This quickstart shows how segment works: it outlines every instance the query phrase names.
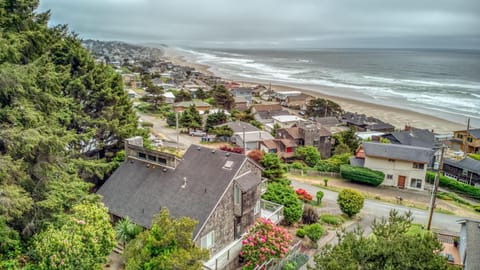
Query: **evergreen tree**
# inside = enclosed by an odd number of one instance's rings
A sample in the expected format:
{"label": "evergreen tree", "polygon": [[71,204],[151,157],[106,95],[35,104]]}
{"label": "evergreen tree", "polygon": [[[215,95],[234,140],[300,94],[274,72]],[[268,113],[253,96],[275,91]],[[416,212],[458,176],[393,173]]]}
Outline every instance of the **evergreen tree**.
{"label": "evergreen tree", "polygon": [[230,110],[233,106],[234,102],[234,99],[230,92],[222,85],[215,85],[212,91],[212,95],[215,101],[215,105],[220,108],[222,108],[226,110]]}
{"label": "evergreen tree", "polygon": [[179,120],[179,125],[183,127],[188,129],[189,132],[190,130],[191,129],[198,129],[202,127],[202,118],[198,111],[196,109],[195,105],[193,104],[187,108],[181,115],[180,119]]}

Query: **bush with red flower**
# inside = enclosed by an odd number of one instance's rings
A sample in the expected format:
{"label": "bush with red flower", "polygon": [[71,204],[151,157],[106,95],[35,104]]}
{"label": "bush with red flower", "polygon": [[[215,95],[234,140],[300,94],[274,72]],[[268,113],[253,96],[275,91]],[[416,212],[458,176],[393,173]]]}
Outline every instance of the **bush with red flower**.
{"label": "bush with red flower", "polygon": [[242,269],[253,269],[256,267],[273,258],[283,258],[288,253],[290,244],[292,239],[287,230],[274,224],[269,220],[260,218],[244,237],[242,241],[243,246],[240,254],[244,259],[245,263]]}
{"label": "bush with red flower", "polygon": [[312,201],[313,198],[311,194],[310,194],[305,190],[301,188],[300,188],[296,190],[296,193],[299,199],[305,202],[309,202]]}
{"label": "bush with red flower", "polygon": [[221,150],[234,153],[243,154],[244,154],[244,149],[240,147],[236,146],[231,147],[228,145],[224,145],[220,147],[220,151]]}

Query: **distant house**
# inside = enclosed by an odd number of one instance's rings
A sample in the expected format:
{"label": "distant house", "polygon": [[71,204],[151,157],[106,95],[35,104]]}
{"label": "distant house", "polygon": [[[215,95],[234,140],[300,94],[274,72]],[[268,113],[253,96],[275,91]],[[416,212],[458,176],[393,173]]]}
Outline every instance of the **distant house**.
{"label": "distant house", "polygon": [[467,157],[466,158],[459,160],[445,158],[443,164],[443,172],[445,176],[452,178],[464,183],[477,186],[480,186],[480,161]]}
{"label": "distant house", "polygon": [[234,97],[234,108],[239,111],[244,111],[248,110],[249,106],[249,102],[244,98],[246,97]]}
{"label": "distant house", "polygon": [[272,139],[268,140],[263,140],[258,142],[259,144],[259,149],[267,153],[274,153],[278,155],[279,157],[285,161],[288,161],[293,158],[296,150],[298,146],[294,140],[288,139]]}
{"label": "distant house", "polygon": [[373,117],[369,117],[364,114],[360,114],[347,112],[342,116],[342,122],[350,127],[354,127],[358,131],[368,131],[389,132],[393,132],[396,128],[392,125],[384,122],[378,119]]}
{"label": "distant house", "polygon": [[438,169],[438,163],[441,153],[440,149],[441,143],[440,139],[438,139],[436,134],[429,130],[425,129],[420,129],[408,126],[406,126],[405,130],[392,132],[381,135],[381,137],[388,139],[392,144],[398,144],[416,146],[425,148],[429,148],[435,151],[434,155],[432,156],[432,160],[428,163],[428,167],[431,168]]}
{"label": "distant house", "polygon": [[254,131],[250,132],[240,133],[235,133],[233,137],[232,138],[232,142],[233,142],[238,146],[244,148],[246,147],[246,150],[258,149],[258,142],[267,139],[274,139],[274,137],[269,133],[265,131]]}
{"label": "distant house", "polygon": [[282,102],[286,102],[287,98],[290,97],[297,96],[301,96],[303,93],[299,91],[278,91],[280,92],[276,92],[275,96],[276,96],[277,101]]}
{"label": "distant house", "polygon": [[195,105],[196,109],[202,114],[209,110],[211,107],[211,105],[205,102],[196,100],[197,101],[187,101],[176,103],[174,105],[174,111],[177,112],[182,112],[186,109],[192,105]]}
{"label": "distant house", "polygon": [[291,127],[294,125],[298,125],[300,121],[301,122],[303,122],[307,121],[302,118],[294,115],[279,115],[277,116],[272,116],[274,126],[276,124],[277,124],[282,128],[286,128]]}
{"label": "distant house", "polygon": [[285,102],[285,106],[289,107],[290,108],[294,108],[302,110],[305,110],[306,108],[306,104],[308,104],[313,98],[312,96],[302,93],[303,94],[292,96],[287,96],[284,102]]}
{"label": "distant house", "polygon": [[394,144],[390,144],[369,142],[363,142],[356,151],[355,157],[351,159],[351,164],[362,165],[367,168],[384,172],[385,178],[382,185],[393,186],[403,189],[423,190],[425,186],[425,181],[427,165],[433,154],[433,150],[427,148]]}
{"label": "distant house", "polygon": [[173,104],[175,101],[175,95],[171,92],[164,92],[163,97],[164,95],[165,101],[165,103],[169,104]]}
{"label": "distant house", "polygon": [[247,87],[238,87],[240,88],[235,88],[231,89],[230,93],[231,93],[233,97],[237,97],[238,98],[243,97],[248,103],[248,105],[250,105],[252,101],[252,94],[254,90],[253,88]]}
{"label": "distant house", "polygon": [[[262,130],[246,122],[240,121],[232,121],[220,125],[214,126],[217,127],[226,126],[230,127],[233,131],[234,133],[231,138],[225,138],[225,140],[227,140],[233,143],[235,143],[235,135],[243,136],[243,132],[259,132]],[[243,148],[243,144],[239,146]]]}
{"label": "distant house", "polygon": [[473,220],[469,219],[463,219],[456,222],[461,223],[460,237],[458,246],[460,255],[461,262],[464,270],[476,270],[480,269],[480,221]]}
{"label": "distant house", "polygon": [[464,130],[454,131],[454,135],[452,140],[451,141],[451,147],[456,150],[460,150],[467,153],[480,153],[480,129],[470,129],[472,130],[468,130],[468,136],[467,134],[467,130]]}
{"label": "distant house", "polygon": [[207,269],[235,269],[238,265],[238,256],[242,246],[241,237],[258,217],[268,218],[277,224],[282,218],[282,206],[261,199],[261,167],[244,155],[236,154],[195,145],[188,148],[181,160],[172,155],[146,149],[141,146],[141,139],[127,140],[126,147],[127,158],[98,191],[110,213],[116,219],[129,217],[133,222],[146,228],[150,228],[153,216],[159,212],[161,208],[167,208],[173,217],[189,217],[198,221],[193,232],[193,240],[196,245],[210,251],[210,260],[204,264]]}
{"label": "distant house", "polygon": [[300,122],[298,126],[294,127],[286,128],[282,128],[277,130],[276,139],[287,139],[294,140],[298,146],[314,146],[318,149],[320,153],[322,158],[329,158],[331,155],[331,149],[334,142],[331,132],[317,123],[306,121],[308,122]]}
{"label": "distant house", "polygon": [[280,104],[272,104],[270,105],[258,104],[256,105],[252,105],[251,107],[251,111],[254,116],[255,119],[265,125],[274,123],[274,121],[273,117],[275,116],[290,115],[289,111],[284,110]]}
{"label": "distant house", "polygon": [[236,82],[230,81],[232,82],[227,82],[224,84],[225,88],[230,89],[236,88],[240,87],[240,84]]}

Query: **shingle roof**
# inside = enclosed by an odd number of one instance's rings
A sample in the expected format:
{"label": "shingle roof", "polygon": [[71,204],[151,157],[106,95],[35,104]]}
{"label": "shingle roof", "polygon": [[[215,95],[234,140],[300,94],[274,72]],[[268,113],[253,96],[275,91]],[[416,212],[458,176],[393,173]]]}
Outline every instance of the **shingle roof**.
{"label": "shingle roof", "polygon": [[225,126],[225,125],[231,128],[234,132],[234,133],[243,132],[243,128],[245,127],[245,132],[261,131],[261,130],[254,126],[246,122],[240,121],[231,121],[233,122],[228,122],[224,124],[218,125],[219,126]]}
{"label": "shingle roof", "polygon": [[435,145],[435,134],[428,130],[412,128],[412,130],[408,131],[402,131],[394,132],[386,134],[381,137],[387,137],[392,136],[395,140],[392,141],[394,144],[396,139],[399,144],[415,146],[423,147],[428,148],[433,148]]}
{"label": "shingle roof", "polygon": [[274,139],[267,139],[260,141],[269,149],[277,149],[278,146],[277,145]]}
{"label": "shingle roof", "polygon": [[260,104],[258,105],[253,105],[252,108],[256,110],[256,112],[274,111],[282,111],[283,109],[281,105],[279,104],[269,104],[271,105],[264,104]]}
{"label": "shingle roof", "polygon": [[470,134],[476,138],[480,139],[480,128],[478,129],[471,129],[469,130],[469,134]]}
{"label": "shingle roof", "polygon": [[[175,170],[166,170],[161,167],[146,166],[144,162],[133,160],[128,160],[121,165],[98,191],[103,197],[103,201],[108,208],[110,213],[122,217],[128,216],[136,223],[145,227],[150,227],[153,216],[159,212],[162,207],[168,208],[172,216],[176,217],[187,216],[199,221],[194,231],[194,239],[202,226],[230,183],[240,167],[247,158],[243,155],[216,150],[214,154],[210,148],[192,145],[186,152],[182,160]],[[233,161],[231,169],[223,168],[227,161]],[[185,182],[186,178],[186,186],[182,188]]]}
{"label": "shingle roof", "polygon": [[444,163],[458,168],[465,169],[469,171],[474,172],[478,174],[480,174],[480,161],[467,157],[461,160],[456,160],[445,158]]}
{"label": "shingle roof", "polygon": [[395,144],[390,144],[369,142],[361,143],[367,157],[369,156],[380,157],[389,159],[410,161],[414,162],[425,163],[429,163],[433,156],[433,150],[426,148],[412,146],[408,146]]}
{"label": "shingle roof", "polygon": [[254,174],[250,172],[244,175],[235,180],[238,185],[242,191],[247,191],[261,183],[261,178],[254,175]]}
{"label": "shingle roof", "polygon": [[293,139],[301,139],[302,137],[300,133],[300,129],[297,127],[291,127],[293,128],[289,128],[279,129],[279,131],[285,132],[289,134],[292,138]]}

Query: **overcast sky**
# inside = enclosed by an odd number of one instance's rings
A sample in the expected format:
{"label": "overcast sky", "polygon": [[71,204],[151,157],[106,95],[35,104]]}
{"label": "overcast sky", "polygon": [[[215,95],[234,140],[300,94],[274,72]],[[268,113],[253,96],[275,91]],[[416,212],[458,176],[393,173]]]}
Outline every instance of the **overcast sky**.
{"label": "overcast sky", "polygon": [[140,43],[155,42],[176,45],[200,47],[253,47],[272,48],[296,47],[327,48],[349,47],[442,48],[469,48],[480,49],[480,0],[274,0],[103,0],[41,0],[40,10],[50,9],[52,13],[51,24],[66,24],[83,38],[90,38],[104,40],[121,40]]}

